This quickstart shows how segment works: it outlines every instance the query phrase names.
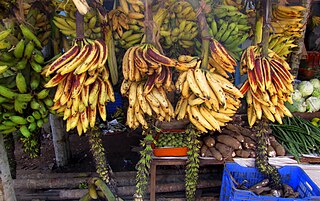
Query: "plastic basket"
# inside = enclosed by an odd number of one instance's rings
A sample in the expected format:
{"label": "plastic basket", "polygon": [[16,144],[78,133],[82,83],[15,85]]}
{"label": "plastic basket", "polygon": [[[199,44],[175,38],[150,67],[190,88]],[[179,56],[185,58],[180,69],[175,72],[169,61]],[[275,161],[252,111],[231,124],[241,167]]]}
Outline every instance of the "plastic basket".
{"label": "plastic basket", "polygon": [[114,93],[115,97],[115,102],[108,102],[106,107],[107,111],[107,115],[108,119],[111,119],[113,114],[116,112],[118,106],[119,107],[123,107],[123,103],[121,94],[117,92]]}
{"label": "plastic basket", "polygon": [[290,185],[294,190],[299,192],[300,196],[299,198],[280,198],[269,196],[259,196],[250,191],[236,189],[235,185],[230,176],[230,173],[236,182],[241,183],[245,180],[247,180],[246,186],[250,187],[257,183],[262,181],[265,177],[255,168],[243,167],[235,163],[227,163],[224,170],[222,184],[220,194],[220,201],[244,201],[248,200],[253,201],[259,201],[263,200],[274,201],[299,201],[303,200],[316,201],[320,201],[320,189],[300,167],[294,166],[285,166],[279,169],[279,173],[281,174],[282,181],[286,184]]}

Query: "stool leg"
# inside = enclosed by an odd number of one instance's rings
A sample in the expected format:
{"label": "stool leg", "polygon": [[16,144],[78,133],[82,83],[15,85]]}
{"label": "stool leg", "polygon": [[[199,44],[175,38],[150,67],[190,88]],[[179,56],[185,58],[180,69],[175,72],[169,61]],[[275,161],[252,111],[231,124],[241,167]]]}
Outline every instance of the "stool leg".
{"label": "stool leg", "polygon": [[151,174],[150,189],[150,201],[155,201],[155,195],[156,191],[155,193],[156,185],[156,165],[151,162],[150,171],[151,169]]}

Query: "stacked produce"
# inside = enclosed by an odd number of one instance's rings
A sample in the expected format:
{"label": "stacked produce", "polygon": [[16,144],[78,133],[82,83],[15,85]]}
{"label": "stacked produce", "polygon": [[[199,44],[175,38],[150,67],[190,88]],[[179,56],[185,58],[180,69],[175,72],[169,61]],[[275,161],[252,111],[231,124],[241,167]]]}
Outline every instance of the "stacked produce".
{"label": "stacked produce", "polygon": [[239,11],[237,7],[233,6],[223,5],[213,5],[212,9],[207,15],[207,20],[210,25],[209,28],[210,35],[212,36],[224,46],[233,57],[239,60],[243,49],[239,47],[242,43],[248,39],[251,27],[247,16]]}
{"label": "stacked produce", "polygon": [[[239,98],[243,97],[239,90],[228,80],[221,75],[215,72],[215,68],[208,70],[206,70],[199,68],[201,64],[196,57],[180,56],[178,59],[179,62],[176,66],[180,73],[175,84],[177,92],[182,94],[176,106],[175,112],[177,120],[183,119],[187,116],[193,125],[202,132],[207,132],[207,130],[216,130],[220,131],[220,127],[225,125],[225,123],[230,121],[240,106]],[[218,61],[223,61],[221,69],[223,70],[232,68],[235,63],[231,56],[226,51],[218,42],[212,39],[210,45],[212,52],[211,56],[220,60]],[[181,65],[185,62],[194,63],[195,66],[189,66],[185,68],[181,68]]]}
{"label": "stacked produce", "polygon": [[[228,123],[225,128],[222,129],[221,133],[215,133],[212,135],[204,137],[200,152],[201,157],[213,157],[217,160],[229,159],[233,157],[239,157],[244,158],[255,157],[256,155],[255,151],[257,146],[257,139],[253,130],[240,125],[237,123]],[[270,136],[267,146],[268,156],[270,157],[281,156],[285,156],[285,150],[281,144],[272,136]]]}
{"label": "stacked produce", "polygon": [[163,147],[186,147],[187,145],[186,137],[185,133],[181,132],[176,132],[172,133],[161,133],[158,138],[156,143],[156,147],[160,148]]}
{"label": "stacked produce", "polygon": [[319,143],[320,145],[320,129],[311,122],[307,120],[297,117],[293,117],[291,118],[283,118],[283,125],[278,125],[276,124],[271,126],[273,131],[273,135],[276,136],[279,141],[283,144],[287,151],[291,154],[298,160],[302,154],[315,154],[320,155]]}
{"label": "stacked produce", "polygon": [[[20,26],[19,34],[9,29],[0,32],[0,42],[2,45],[0,55],[0,98],[1,106],[0,114],[1,118],[0,131],[1,134],[8,134],[18,130],[25,137],[30,137],[35,131],[43,126],[48,120],[49,108],[53,105],[53,101],[49,96],[49,90],[42,88],[45,81],[40,74],[42,67],[44,64],[44,58],[41,52],[42,45],[40,41],[26,25],[22,24]],[[19,40],[14,36],[19,35],[23,37]],[[12,43],[10,42],[17,40],[17,44]],[[7,41],[8,37],[11,39]]]}
{"label": "stacked produce", "polygon": [[115,102],[113,87],[109,79],[109,73],[108,69],[105,65],[108,57],[108,48],[104,41],[99,39],[95,40],[84,39],[82,40],[74,41],[74,45],[67,51],[59,57],[44,69],[43,74],[47,77],[54,73],[54,75],[44,86],[48,88],[57,87],[54,98],[54,104],[51,109],[62,115],[64,120],[66,120],[66,130],[68,131],[76,127],[79,135],[86,132],[90,126],[94,128],[98,111],[102,120],[106,121],[106,104],[110,101]]}
{"label": "stacked produce", "polygon": [[292,93],[292,98],[293,102],[292,104],[288,102],[285,103],[286,107],[292,112],[316,112],[320,110],[320,83],[319,79],[315,78],[308,81],[303,81],[298,84],[295,85],[295,89]]}
{"label": "stacked produce", "polygon": [[135,129],[141,124],[144,128],[148,128],[148,124],[145,118],[145,114],[151,116],[156,115],[156,118],[161,121],[170,121],[171,118],[174,118],[174,109],[167,97],[166,91],[172,91],[173,87],[172,78],[172,71],[170,67],[176,66],[176,61],[163,55],[151,44],[144,44],[142,45],[137,45],[132,47],[127,50],[123,58],[122,69],[124,79],[121,86],[121,94],[128,97],[129,101],[129,106],[127,112],[127,125],[131,128]]}
{"label": "stacked produce", "polygon": [[108,14],[108,18],[109,18],[113,33],[113,36],[116,41],[116,44],[125,49],[127,49],[135,45],[140,44],[143,38],[144,34],[144,5],[143,1],[139,0],[120,0],[120,5],[115,9],[111,10]]}
{"label": "stacked produce", "polygon": [[189,2],[185,1],[175,1],[172,0],[164,2],[160,1],[153,8],[156,12],[153,18],[156,25],[156,27],[160,27],[159,33],[160,37],[159,41],[169,56],[178,56],[176,52],[189,53],[192,49],[195,44],[194,40],[198,33],[197,16],[192,6]]}
{"label": "stacked produce", "polygon": [[249,46],[243,54],[241,60],[241,65],[240,70],[242,74],[247,73],[248,78],[243,85],[240,90],[244,95],[246,92],[246,99],[248,106],[247,112],[249,125],[252,127],[256,121],[261,119],[263,115],[273,122],[278,121],[281,125],[282,121],[281,119],[285,115],[291,117],[292,115],[290,111],[284,105],[286,101],[292,103],[291,92],[294,92],[292,84],[294,79],[290,72],[289,73],[290,68],[287,62],[281,58],[274,52],[270,49],[267,57],[263,57],[261,54],[261,49],[256,46]]}
{"label": "stacked produce", "polygon": [[269,49],[270,49],[276,53],[279,56],[284,59],[286,59],[288,56],[293,50],[293,48],[297,47],[297,45],[293,43],[295,43],[295,38],[297,38],[293,35],[287,35],[289,36],[282,34],[271,34],[269,40]]}

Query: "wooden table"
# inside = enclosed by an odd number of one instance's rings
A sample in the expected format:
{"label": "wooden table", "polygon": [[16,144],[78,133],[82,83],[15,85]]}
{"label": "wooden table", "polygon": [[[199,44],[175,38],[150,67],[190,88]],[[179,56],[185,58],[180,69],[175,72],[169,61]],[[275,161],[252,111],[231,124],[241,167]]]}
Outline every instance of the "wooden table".
{"label": "wooden table", "polygon": [[[155,201],[156,187],[156,176],[157,166],[167,166],[182,165],[186,165],[187,159],[187,157],[152,157],[152,160],[150,168],[150,201]],[[221,165],[225,163],[225,161],[220,161],[213,159],[206,159],[200,158],[200,166],[209,165]]]}

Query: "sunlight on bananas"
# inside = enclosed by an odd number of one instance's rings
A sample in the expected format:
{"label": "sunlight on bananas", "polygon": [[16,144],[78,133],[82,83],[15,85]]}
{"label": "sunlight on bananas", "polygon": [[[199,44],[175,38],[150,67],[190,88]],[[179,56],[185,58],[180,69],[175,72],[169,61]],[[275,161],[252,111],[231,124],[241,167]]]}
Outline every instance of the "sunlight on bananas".
{"label": "sunlight on bananas", "polygon": [[86,133],[88,129],[94,127],[99,112],[102,121],[106,121],[107,114],[106,107],[107,102],[114,102],[115,98],[112,84],[109,79],[109,71],[106,63],[108,56],[108,48],[105,42],[100,39],[95,40],[83,39],[84,40],[75,41],[73,46],[44,69],[42,73],[47,77],[54,74],[51,78],[44,86],[48,88],[56,87],[56,91],[53,99],[54,105],[50,108],[60,114],[66,122],[66,130],[68,131],[74,128],[77,128],[78,134]]}
{"label": "sunlight on bananas", "polygon": [[172,91],[174,87],[172,80],[172,69],[170,68],[176,65],[177,61],[163,55],[151,44],[145,44],[141,45],[137,45],[132,47],[127,50],[123,58],[122,68],[124,80],[123,80],[120,91],[122,95],[128,97],[129,103],[127,114],[127,120],[126,124],[131,128],[136,129],[141,124],[144,128],[148,128],[148,125],[145,114],[151,116],[156,115],[156,118],[161,121],[170,121],[174,116],[174,109],[167,97],[167,91]]}
{"label": "sunlight on bananas", "polygon": [[275,5],[272,11],[273,17],[274,18],[272,18],[270,31],[274,33],[281,34],[283,34],[287,36],[293,36],[299,38],[303,37],[303,27],[305,26],[302,22],[306,8],[302,6],[289,6]]}
{"label": "sunlight on bananas", "polygon": [[241,64],[240,68],[241,74],[247,74],[248,78],[242,86],[240,90],[242,94],[246,94],[246,101],[248,105],[247,112],[249,126],[252,127],[256,121],[261,119],[263,115],[268,119],[273,122],[277,121],[278,123],[282,124],[282,117],[287,116],[291,117],[292,115],[283,103],[287,102],[292,103],[291,93],[293,92],[293,84],[294,78],[289,71],[290,67],[287,62],[270,49],[267,57],[263,57],[261,54],[261,48],[256,46],[249,46],[243,54],[241,60]]}
{"label": "sunlight on bananas", "polygon": [[[8,134],[17,131],[22,134],[25,138],[29,137],[44,125],[44,123],[48,122],[48,116],[53,102],[49,95],[49,90],[42,88],[46,80],[42,77],[40,73],[44,64],[44,58],[41,52],[41,42],[29,28],[25,25],[21,23],[19,33],[13,35],[10,29],[0,32],[0,43],[4,41],[9,44],[10,50],[6,48],[0,50],[0,134]],[[11,44],[5,39],[10,36],[11,41],[19,41],[15,44]],[[22,37],[20,39],[16,38],[16,36]]]}
{"label": "sunlight on bananas", "polygon": [[248,39],[250,32],[251,27],[247,16],[239,11],[237,7],[233,6],[223,5],[215,5],[210,12],[206,13],[206,18],[209,25],[209,34],[213,37],[223,45],[233,57],[239,60],[242,52],[242,48],[238,47],[242,44]]}
{"label": "sunlight on bananas", "polygon": [[115,8],[117,9],[111,10],[108,14],[108,18],[113,31],[113,36],[116,41],[116,45],[121,47],[127,49],[135,45],[140,43],[143,39],[144,35],[144,5],[143,1],[139,0],[120,0],[119,3],[120,5]]}

